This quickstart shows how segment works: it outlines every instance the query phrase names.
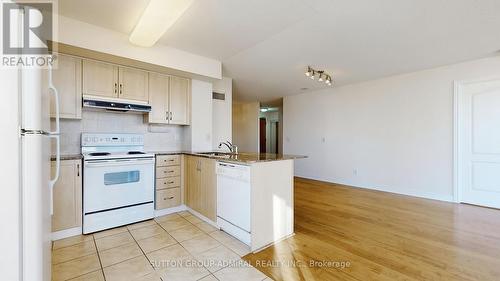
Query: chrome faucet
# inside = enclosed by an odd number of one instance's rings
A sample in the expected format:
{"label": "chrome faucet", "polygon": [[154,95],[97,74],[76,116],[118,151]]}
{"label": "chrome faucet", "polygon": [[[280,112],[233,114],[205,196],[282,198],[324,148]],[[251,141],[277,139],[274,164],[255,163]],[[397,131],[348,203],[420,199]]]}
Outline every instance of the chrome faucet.
{"label": "chrome faucet", "polygon": [[228,148],[231,153],[237,154],[238,152],[238,147],[230,142],[228,141],[224,142],[221,142],[218,147],[221,148],[223,144],[224,145]]}

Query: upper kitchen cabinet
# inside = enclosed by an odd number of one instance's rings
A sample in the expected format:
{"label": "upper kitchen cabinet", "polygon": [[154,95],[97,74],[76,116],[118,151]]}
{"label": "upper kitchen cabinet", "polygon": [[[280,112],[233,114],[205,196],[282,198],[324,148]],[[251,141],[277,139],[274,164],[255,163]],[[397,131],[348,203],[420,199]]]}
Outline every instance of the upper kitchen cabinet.
{"label": "upper kitchen cabinet", "polygon": [[149,113],[148,120],[149,123],[167,124],[184,125],[189,125],[190,107],[190,79],[164,75],[156,73],[149,73],[149,102],[151,106],[151,112]]}
{"label": "upper kitchen cabinet", "polygon": [[118,67],[115,65],[102,62],[95,61],[89,60],[83,60],[83,94],[87,95],[111,98],[118,98]]}
{"label": "upper kitchen cabinet", "polygon": [[169,107],[170,115],[170,124],[189,125],[190,113],[190,94],[189,96],[190,88],[190,81],[189,79],[171,76],[170,81],[170,97],[169,101],[170,103]]}
{"label": "upper kitchen cabinet", "polygon": [[147,103],[149,99],[148,82],[148,72],[136,69],[124,67],[119,67],[119,75],[118,73],[119,81],[119,98],[124,99],[130,100],[141,101]]}
{"label": "upper kitchen cabinet", "polygon": [[83,94],[86,95],[110,98],[116,98],[137,101],[147,104],[149,99],[148,82],[148,72],[132,68],[117,66],[112,64],[89,60],[83,60]]}
{"label": "upper kitchen cabinet", "polygon": [[[60,118],[77,119],[81,119],[82,103],[82,77],[81,73],[82,69],[82,59],[61,54],[57,54],[57,66],[52,70],[53,76],[53,83],[59,94],[59,100]],[[54,100],[51,95],[51,117],[56,117]]]}
{"label": "upper kitchen cabinet", "polygon": [[169,122],[169,76],[163,75],[156,73],[149,73],[149,102],[151,106],[151,111],[148,115],[148,123],[166,124],[170,123]]}

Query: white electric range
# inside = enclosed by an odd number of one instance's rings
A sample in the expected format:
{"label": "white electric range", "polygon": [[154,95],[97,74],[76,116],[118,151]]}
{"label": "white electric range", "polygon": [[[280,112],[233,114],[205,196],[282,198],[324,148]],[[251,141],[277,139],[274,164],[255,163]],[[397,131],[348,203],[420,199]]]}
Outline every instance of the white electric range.
{"label": "white electric range", "polygon": [[144,153],[144,137],[140,134],[100,134],[82,133],[81,138],[81,151],[84,159],[83,172],[83,233],[86,234],[149,219],[154,218],[154,165],[155,161],[154,154]]}

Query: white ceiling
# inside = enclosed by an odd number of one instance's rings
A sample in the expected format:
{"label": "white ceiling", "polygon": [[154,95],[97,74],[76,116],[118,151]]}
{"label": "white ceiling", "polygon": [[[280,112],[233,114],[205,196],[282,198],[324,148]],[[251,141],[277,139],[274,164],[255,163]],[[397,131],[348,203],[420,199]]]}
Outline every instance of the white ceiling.
{"label": "white ceiling", "polygon": [[[159,43],[223,61],[224,75],[234,78],[234,97],[239,100],[267,101],[280,97],[319,89],[327,86],[306,78],[303,73],[307,64],[333,74],[337,86],[459,62],[490,55],[500,50],[500,0],[270,0],[195,0],[194,4],[161,39]],[[149,0],[60,0],[59,12],[66,16],[125,33],[130,33]]]}

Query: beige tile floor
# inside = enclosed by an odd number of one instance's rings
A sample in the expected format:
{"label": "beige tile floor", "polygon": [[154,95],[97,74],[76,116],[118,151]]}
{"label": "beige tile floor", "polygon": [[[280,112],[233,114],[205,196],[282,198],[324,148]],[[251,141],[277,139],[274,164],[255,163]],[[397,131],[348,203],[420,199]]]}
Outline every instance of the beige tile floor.
{"label": "beige tile floor", "polygon": [[54,241],[52,252],[52,281],[139,281],[202,280],[206,281],[213,280],[272,280],[239,258],[249,252],[248,247],[239,241],[187,212],[181,212],[146,221],[89,235],[83,235],[60,240]]}

